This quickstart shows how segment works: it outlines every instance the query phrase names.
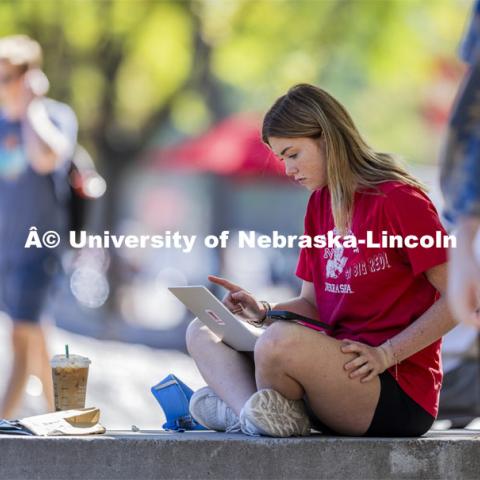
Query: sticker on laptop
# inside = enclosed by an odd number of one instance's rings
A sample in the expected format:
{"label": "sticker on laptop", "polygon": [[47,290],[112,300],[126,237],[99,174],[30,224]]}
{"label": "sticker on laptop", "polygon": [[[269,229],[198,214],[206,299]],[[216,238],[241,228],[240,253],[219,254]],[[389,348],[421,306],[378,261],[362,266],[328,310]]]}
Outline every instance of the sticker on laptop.
{"label": "sticker on laptop", "polygon": [[225,325],[225,322],[213,311],[209,309],[206,309],[205,311],[218,325],[223,326]]}

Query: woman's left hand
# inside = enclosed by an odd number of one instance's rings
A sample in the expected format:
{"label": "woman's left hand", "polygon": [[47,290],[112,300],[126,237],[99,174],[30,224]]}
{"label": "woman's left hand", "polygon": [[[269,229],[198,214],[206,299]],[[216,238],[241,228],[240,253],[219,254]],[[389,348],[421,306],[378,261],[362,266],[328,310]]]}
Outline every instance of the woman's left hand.
{"label": "woman's left hand", "polygon": [[387,351],[381,347],[373,347],[362,343],[349,340],[344,340],[341,349],[342,353],[356,353],[357,357],[349,361],[344,365],[344,369],[349,373],[349,378],[354,379],[361,376],[361,383],[370,381],[391,366]]}

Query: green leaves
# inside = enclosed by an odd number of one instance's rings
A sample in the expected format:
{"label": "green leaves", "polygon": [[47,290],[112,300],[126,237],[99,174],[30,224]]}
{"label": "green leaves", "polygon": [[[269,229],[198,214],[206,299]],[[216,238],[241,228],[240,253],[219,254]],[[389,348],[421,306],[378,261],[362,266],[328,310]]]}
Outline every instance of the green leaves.
{"label": "green leaves", "polygon": [[[155,1],[133,0],[102,1],[92,0],[0,1],[0,35],[28,32],[45,47],[45,69],[52,83],[51,96],[72,104],[80,119],[82,139],[96,145],[113,143],[130,138],[140,148],[147,143],[154,130],[168,126],[183,134],[195,134],[226,113],[241,110],[263,111],[295,82],[312,82],[324,87],[343,101],[369,139],[381,148],[403,152],[408,157],[428,161],[434,158],[436,145],[430,139],[429,117],[424,115],[425,105],[432,110],[447,110],[460,76],[456,50],[470,7],[460,0],[428,2],[421,0],[358,1],[348,0],[231,0]],[[454,76],[448,80],[438,64],[452,68]],[[442,96],[430,93],[443,87]]]}

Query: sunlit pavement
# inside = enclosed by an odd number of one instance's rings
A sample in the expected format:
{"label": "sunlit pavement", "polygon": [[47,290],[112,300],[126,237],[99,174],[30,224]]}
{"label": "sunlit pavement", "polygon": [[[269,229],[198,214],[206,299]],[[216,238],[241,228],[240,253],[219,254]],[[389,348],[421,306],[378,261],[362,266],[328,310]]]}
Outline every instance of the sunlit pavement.
{"label": "sunlit pavement", "polygon": [[[130,429],[133,424],[141,429],[160,429],[164,421],[163,412],[150,391],[150,387],[157,383],[169,373],[173,373],[194,389],[201,387],[204,383],[193,362],[186,354],[177,351],[152,349],[141,345],[107,341],[101,341],[67,332],[48,324],[48,343],[51,354],[63,353],[65,343],[70,346],[70,352],[87,356],[91,361],[87,393],[87,406],[95,406],[101,408],[101,422],[109,429]],[[10,321],[4,316],[0,314],[0,346],[3,353],[0,357],[0,395],[3,394],[12,358],[10,346]],[[30,378],[22,407],[17,414],[18,418],[36,414],[45,413],[45,403],[39,394],[41,388],[36,378]]]}

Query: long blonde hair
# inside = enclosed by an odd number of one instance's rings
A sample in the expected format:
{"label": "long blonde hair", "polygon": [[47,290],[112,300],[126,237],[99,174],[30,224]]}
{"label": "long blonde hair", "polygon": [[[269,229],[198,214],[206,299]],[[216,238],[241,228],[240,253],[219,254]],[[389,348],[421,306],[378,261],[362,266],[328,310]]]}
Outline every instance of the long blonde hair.
{"label": "long blonde hair", "polygon": [[269,137],[291,138],[306,137],[317,139],[322,137],[325,145],[326,159],[327,181],[331,197],[332,212],[336,228],[343,233],[347,232],[351,225],[355,190],[362,188],[374,188],[382,182],[396,180],[418,188],[426,192],[427,188],[418,180],[408,173],[397,158],[387,153],[376,152],[364,141],[346,109],[334,98],[321,88],[308,84],[299,84],[290,88],[286,94],[277,99],[264,118],[262,130],[262,139],[270,148]]}

